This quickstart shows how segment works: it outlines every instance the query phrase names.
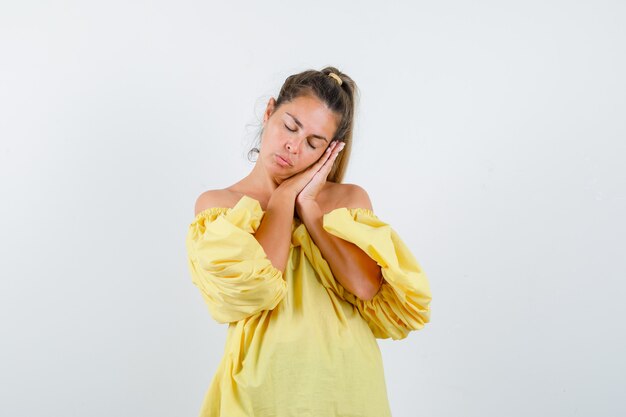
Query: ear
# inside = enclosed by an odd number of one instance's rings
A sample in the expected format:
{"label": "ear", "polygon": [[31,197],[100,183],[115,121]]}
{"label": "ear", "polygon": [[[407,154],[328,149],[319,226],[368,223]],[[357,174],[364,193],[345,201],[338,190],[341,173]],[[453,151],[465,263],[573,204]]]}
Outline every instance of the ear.
{"label": "ear", "polygon": [[267,121],[275,109],[275,105],[276,101],[273,96],[271,97],[268,102],[266,109],[264,113],[263,121],[263,125]]}

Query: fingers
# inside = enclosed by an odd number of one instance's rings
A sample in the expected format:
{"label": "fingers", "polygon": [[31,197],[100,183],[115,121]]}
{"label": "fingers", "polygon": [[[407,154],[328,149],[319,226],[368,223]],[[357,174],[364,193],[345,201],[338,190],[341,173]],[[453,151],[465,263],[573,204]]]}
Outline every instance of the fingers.
{"label": "fingers", "polygon": [[294,181],[293,186],[298,188],[298,192],[300,192],[308,185],[312,182],[326,181],[325,180],[330,172],[336,158],[339,153],[343,148],[345,144],[334,140],[327,148],[324,154],[319,158],[317,162],[312,165],[306,170],[291,177],[288,180]]}
{"label": "fingers", "polygon": [[329,173],[339,153],[344,147],[346,143],[335,141],[328,147],[326,152],[327,156],[324,160],[323,165],[317,170],[326,176]]}
{"label": "fingers", "polygon": [[337,155],[343,148],[345,144],[345,143],[335,140],[331,142],[331,143],[327,148],[324,154],[325,158],[321,158],[324,162],[322,163],[327,163],[328,159],[332,158],[334,159]]}
{"label": "fingers", "polygon": [[343,148],[345,144],[334,139],[329,145],[324,153],[318,160],[315,164],[311,165],[307,170],[310,174],[309,179],[313,177],[316,173],[324,169],[326,165],[328,165],[327,169],[328,173],[338,154]]}
{"label": "fingers", "polygon": [[323,162],[321,163],[325,163],[332,154],[333,150],[336,148],[337,142],[338,141],[332,141],[326,149],[324,155],[320,158]]}
{"label": "fingers", "polygon": [[344,148],[345,144],[344,142],[334,141],[333,142],[326,150],[330,149],[330,146],[333,146],[332,150],[328,153],[331,153],[327,159],[331,159],[334,161],[339,153]]}
{"label": "fingers", "polygon": [[308,168],[308,171],[312,172],[313,174],[320,170],[332,155],[332,150],[336,147],[337,141],[332,141],[328,146],[325,151],[319,158],[315,163]]}

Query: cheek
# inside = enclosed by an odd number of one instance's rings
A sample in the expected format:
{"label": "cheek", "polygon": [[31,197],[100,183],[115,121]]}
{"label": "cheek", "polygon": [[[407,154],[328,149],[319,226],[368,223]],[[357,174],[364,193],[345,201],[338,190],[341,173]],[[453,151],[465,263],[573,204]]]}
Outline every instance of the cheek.
{"label": "cheek", "polygon": [[269,129],[265,128],[267,129],[263,131],[261,139],[261,144],[266,143],[270,147],[275,149],[280,148],[284,144],[285,140],[284,136],[281,132],[274,129]]}

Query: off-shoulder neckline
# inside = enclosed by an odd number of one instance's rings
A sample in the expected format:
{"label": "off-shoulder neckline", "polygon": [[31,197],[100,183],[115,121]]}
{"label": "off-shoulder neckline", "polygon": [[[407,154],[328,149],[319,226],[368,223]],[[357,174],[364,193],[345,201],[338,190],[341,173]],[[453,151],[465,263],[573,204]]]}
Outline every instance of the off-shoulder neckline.
{"label": "off-shoulder neckline", "polygon": [[[259,209],[263,214],[267,211],[261,208],[260,201],[248,195],[244,194],[237,202],[234,207],[212,207],[204,209],[197,213],[194,217],[194,221],[211,213],[218,212],[216,213],[227,212],[235,208],[242,200],[247,199],[251,200],[258,205]],[[372,209],[357,207],[353,208],[345,207],[338,207],[324,214],[324,216],[340,210],[347,210],[350,212],[364,213],[372,216],[376,216]]]}

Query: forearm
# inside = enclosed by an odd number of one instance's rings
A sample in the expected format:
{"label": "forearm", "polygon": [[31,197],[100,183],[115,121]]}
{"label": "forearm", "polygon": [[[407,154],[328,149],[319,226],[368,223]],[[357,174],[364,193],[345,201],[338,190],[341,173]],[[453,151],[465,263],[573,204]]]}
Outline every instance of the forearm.
{"label": "forearm", "polygon": [[289,193],[274,192],[270,198],[264,215],[261,222],[254,235],[263,248],[268,258],[274,267],[280,270],[284,273],[286,269],[291,241],[292,224],[294,215],[294,211],[295,197],[288,194]]}
{"label": "forearm", "polygon": [[323,214],[317,202],[312,201],[299,205],[299,212],[309,234],[329,265],[334,276],[343,287],[359,298],[366,300],[373,298],[380,287],[382,275],[380,266],[356,245],[326,232],[323,228]]}

